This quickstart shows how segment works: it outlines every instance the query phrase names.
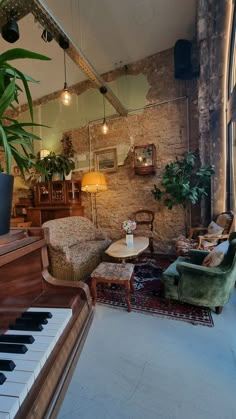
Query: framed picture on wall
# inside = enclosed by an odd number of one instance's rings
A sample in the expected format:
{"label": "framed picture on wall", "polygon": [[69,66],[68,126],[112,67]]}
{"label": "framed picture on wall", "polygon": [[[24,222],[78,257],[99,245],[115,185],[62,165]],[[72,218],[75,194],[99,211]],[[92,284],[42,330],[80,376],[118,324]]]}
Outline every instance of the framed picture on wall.
{"label": "framed picture on wall", "polygon": [[94,152],[94,161],[95,169],[96,171],[109,172],[116,172],[117,170],[117,153],[116,148],[110,148],[112,149],[108,149]]}

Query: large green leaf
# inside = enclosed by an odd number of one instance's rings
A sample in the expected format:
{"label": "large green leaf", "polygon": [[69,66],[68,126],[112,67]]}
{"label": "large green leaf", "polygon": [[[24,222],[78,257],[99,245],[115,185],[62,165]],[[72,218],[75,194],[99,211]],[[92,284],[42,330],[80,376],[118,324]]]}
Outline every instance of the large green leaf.
{"label": "large green leaf", "polygon": [[51,60],[49,57],[30,51],[23,49],[19,48],[15,48],[10,50],[9,50],[0,55],[0,65],[5,62],[17,59],[27,59],[25,58],[32,59],[47,60]]}
{"label": "large green leaf", "polygon": [[15,79],[13,79],[8,86],[7,86],[2,95],[0,98],[0,118],[14,99],[15,85]]}

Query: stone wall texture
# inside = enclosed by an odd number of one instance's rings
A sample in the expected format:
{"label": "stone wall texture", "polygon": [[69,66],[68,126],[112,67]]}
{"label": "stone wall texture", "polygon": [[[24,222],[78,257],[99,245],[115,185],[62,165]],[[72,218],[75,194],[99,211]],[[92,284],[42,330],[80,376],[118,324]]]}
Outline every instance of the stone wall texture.
{"label": "stone wall texture", "polygon": [[[176,207],[170,211],[162,203],[155,201],[151,192],[154,183],[159,187],[165,165],[181,155],[189,149],[194,150],[198,148],[197,82],[193,80],[184,81],[174,79],[174,55],[172,49],[153,56],[134,64],[128,66],[128,74],[137,74],[141,72],[146,74],[150,87],[145,100],[151,106],[134,113],[130,113],[127,117],[114,118],[109,120],[109,131],[107,135],[101,134],[101,123],[95,123],[71,131],[73,144],[76,153],[88,152],[90,142],[92,151],[98,150],[109,147],[116,147],[121,143],[130,146],[132,137],[135,145],[155,144],[157,151],[157,169],[155,175],[135,175],[132,163],[132,146],[123,165],[118,167],[117,173],[106,173],[108,191],[96,193],[97,220],[100,227],[107,232],[112,239],[117,239],[125,235],[121,230],[122,221],[128,218],[132,218],[132,213],[141,209],[149,209],[155,211],[154,234],[155,238],[154,243],[156,251],[173,251],[175,237],[184,232],[184,215],[181,207]],[[91,218],[91,202],[89,194],[82,193],[82,203],[85,208],[85,215]],[[120,75],[114,72],[106,75],[105,78],[109,81]],[[77,179],[82,177],[82,173],[76,171],[72,176]]]}
{"label": "stone wall texture", "polygon": [[[97,223],[113,239],[121,238],[124,234],[121,229],[122,221],[132,217],[133,212],[142,209],[149,209],[155,212],[154,231],[154,246],[156,251],[173,253],[176,237],[181,234],[185,234],[184,212],[180,206],[169,210],[160,202],[155,201],[151,191],[155,183],[159,188],[165,165],[189,150],[196,150],[198,146],[198,111],[197,80],[175,80],[174,75],[174,50],[170,49],[126,66],[125,73],[131,75],[145,74],[150,87],[143,101],[146,105],[141,109],[129,112],[127,117],[115,117],[108,120],[109,130],[108,135],[103,135],[101,131],[101,123],[92,122],[87,125],[73,130],[69,125],[66,132],[71,132],[73,144],[76,154],[88,153],[90,148],[93,152],[109,147],[113,148],[124,143],[129,151],[123,165],[114,173],[106,173],[108,190],[96,194]],[[132,142],[134,146],[150,144],[155,144],[157,152],[156,175],[135,175],[133,167],[133,153]],[[82,192],[82,204],[85,208],[85,216],[92,218],[91,195]],[[110,82],[124,75],[124,68],[103,75],[105,81]],[[85,82],[72,87],[73,92],[79,95],[92,87],[90,82]],[[43,105],[58,97],[58,92],[37,100],[34,105]],[[73,172],[73,179],[82,179],[82,172]],[[27,110],[27,106],[22,106],[18,113]]]}

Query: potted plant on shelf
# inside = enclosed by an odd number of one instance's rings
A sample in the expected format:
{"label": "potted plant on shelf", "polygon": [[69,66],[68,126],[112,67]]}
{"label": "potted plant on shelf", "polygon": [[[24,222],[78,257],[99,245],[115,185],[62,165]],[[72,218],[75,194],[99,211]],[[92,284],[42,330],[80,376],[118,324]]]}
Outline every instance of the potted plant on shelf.
{"label": "potted plant on shelf", "polygon": [[194,152],[190,152],[184,153],[182,159],[175,158],[175,161],[168,164],[165,167],[161,184],[163,188],[161,189],[154,185],[154,189],[151,191],[155,199],[159,201],[164,198],[164,204],[171,210],[176,205],[182,205],[185,216],[185,229],[186,235],[188,230],[187,221],[187,208],[189,204],[195,205],[200,201],[203,196],[207,196],[209,192],[211,176],[215,173],[213,167],[210,165],[201,166],[198,151]]}
{"label": "potted plant on shelf", "polygon": [[[31,59],[50,60],[45,56],[27,50],[15,48],[7,51],[0,55],[0,153],[2,157],[0,164],[0,188],[2,197],[0,201],[0,235],[9,233],[11,212],[13,185],[14,178],[11,174],[11,169],[13,160],[18,167],[21,174],[24,178],[25,172],[29,171],[31,167],[37,165],[34,160],[32,139],[41,139],[27,129],[38,125],[33,122],[33,108],[32,99],[29,87],[27,82],[37,82],[8,63],[13,60],[18,59]],[[21,82],[27,98],[31,120],[30,122],[18,122],[17,120],[6,115],[6,111],[15,109],[18,104],[18,97],[22,89],[18,84],[19,80]]]}
{"label": "potted plant on shelf", "polygon": [[68,180],[71,179],[72,170],[76,169],[75,168],[75,164],[73,159],[66,156],[62,154],[57,155],[57,159],[58,171],[63,174],[64,178]]}
{"label": "potted plant on shelf", "polygon": [[54,152],[50,152],[48,156],[47,156],[42,159],[40,159],[39,154],[37,160],[39,164],[44,170],[47,174],[49,180],[61,180],[67,175],[75,168],[75,164],[73,160],[61,154],[58,155]]}

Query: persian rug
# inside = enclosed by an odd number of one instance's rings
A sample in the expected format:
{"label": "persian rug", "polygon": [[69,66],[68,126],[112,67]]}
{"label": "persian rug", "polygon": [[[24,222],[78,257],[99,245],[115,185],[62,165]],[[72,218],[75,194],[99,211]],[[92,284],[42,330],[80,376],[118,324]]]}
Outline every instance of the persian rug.
{"label": "persian rug", "polygon": [[[162,273],[172,261],[163,256],[149,255],[142,256],[136,259],[135,264],[135,271],[134,284],[135,292],[130,294],[131,308],[135,311],[190,323],[194,325],[200,325],[213,327],[214,325],[210,309],[205,307],[195,306],[189,304],[166,300],[163,295],[163,287],[160,278]],[[115,308],[126,308],[127,306],[125,299],[125,291],[124,287],[117,285],[97,284],[97,303],[111,306]]]}

